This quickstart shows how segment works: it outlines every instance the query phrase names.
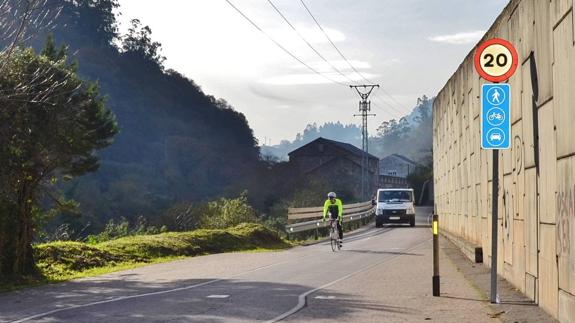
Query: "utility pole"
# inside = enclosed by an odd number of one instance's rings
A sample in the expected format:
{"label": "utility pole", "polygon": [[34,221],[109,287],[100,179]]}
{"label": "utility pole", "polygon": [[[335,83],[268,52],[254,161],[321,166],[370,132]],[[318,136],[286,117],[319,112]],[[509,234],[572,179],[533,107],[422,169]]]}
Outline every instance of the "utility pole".
{"label": "utility pole", "polygon": [[361,186],[361,192],[362,200],[365,201],[369,198],[367,195],[371,190],[371,181],[368,177],[369,169],[368,126],[368,117],[376,115],[368,112],[371,110],[371,102],[367,100],[375,87],[379,88],[379,84],[371,84],[369,85],[350,85],[350,88],[355,89],[359,95],[361,99],[359,103],[359,110],[362,114],[354,114],[354,116],[362,116],[362,151],[363,149],[361,169],[362,167]]}

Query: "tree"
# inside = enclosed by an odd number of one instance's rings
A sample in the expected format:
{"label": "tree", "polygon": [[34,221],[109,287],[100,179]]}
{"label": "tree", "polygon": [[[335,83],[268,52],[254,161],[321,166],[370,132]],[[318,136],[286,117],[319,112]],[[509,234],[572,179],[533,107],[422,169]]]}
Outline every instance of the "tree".
{"label": "tree", "polygon": [[76,75],[76,64],[68,64],[64,50],[56,51],[52,39],[48,39],[43,55],[38,55],[31,49],[16,49],[7,60],[6,71],[0,75],[0,91],[16,92],[9,96],[0,96],[0,162],[3,166],[0,170],[0,279],[18,277],[36,273],[31,246],[35,229],[34,216],[41,208],[40,200],[50,197],[57,205],[62,200],[53,193],[54,184],[65,178],[71,178],[96,170],[99,165],[95,151],[110,145],[114,136],[118,131],[114,115],[107,109],[96,84],[85,82]]}
{"label": "tree", "polygon": [[57,36],[65,39],[67,44],[74,44],[75,49],[90,47],[108,48],[113,46],[113,42],[118,38],[118,24],[116,20],[116,11],[120,6],[117,0],[42,0],[45,1],[50,1],[52,5],[61,7],[61,13],[58,17],[56,26],[52,30]]}
{"label": "tree", "polygon": [[161,48],[161,43],[152,40],[151,37],[152,32],[150,26],[142,26],[142,25],[139,19],[131,19],[131,26],[128,31],[128,34],[123,39],[122,48],[127,55],[131,55],[143,60],[157,63],[162,68],[165,57],[160,54]]}

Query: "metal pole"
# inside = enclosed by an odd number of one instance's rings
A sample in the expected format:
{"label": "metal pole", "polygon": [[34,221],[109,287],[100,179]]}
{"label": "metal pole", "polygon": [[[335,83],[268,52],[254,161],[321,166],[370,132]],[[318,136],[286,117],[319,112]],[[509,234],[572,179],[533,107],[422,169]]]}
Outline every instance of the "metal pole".
{"label": "metal pole", "polygon": [[432,225],[433,233],[433,275],[432,282],[433,296],[440,296],[440,285],[439,262],[439,255],[438,232],[438,215],[433,213],[433,227]]}
{"label": "metal pole", "polygon": [[[367,193],[371,194],[371,182],[368,178],[369,170],[368,141],[368,132],[367,125],[369,116],[375,116],[375,114],[368,113],[370,110],[370,103],[368,99],[374,88],[379,87],[378,83],[368,85],[350,85],[350,87],[356,90],[360,97],[359,110],[362,113],[353,115],[362,117],[362,149],[363,151],[361,165],[361,198],[364,202],[367,198]],[[363,92],[358,88],[364,88]]]}
{"label": "metal pole", "polygon": [[499,160],[499,150],[495,149],[493,152],[493,167],[492,190],[492,223],[491,268],[491,291],[490,300],[492,304],[496,304],[498,302],[497,291],[497,271],[498,239],[498,194],[499,166],[498,168]]}

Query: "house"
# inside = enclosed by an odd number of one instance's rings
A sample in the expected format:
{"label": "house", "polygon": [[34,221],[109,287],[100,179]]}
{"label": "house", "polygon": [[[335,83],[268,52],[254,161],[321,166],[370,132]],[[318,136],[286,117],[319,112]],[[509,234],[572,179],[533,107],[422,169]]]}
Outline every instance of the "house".
{"label": "house", "polygon": [[[296,169],[299,174],[307,179],[319,180],[323,181],[329,189],[349,198],[361,199],[362,189],[362,160],[364,153],[362,150],[350,144],[327,139],[321,137],[289,153],[289,163]],[[379,172],[379,158],[367,153],[368,161],[366,191],[366,197],[368,200],[377,188]]]}
{"label": "house", "polygon": [[392,154],[380,160],[379,165],[379,179],[378,183],[380,188],[405,188],[409,187],[407,176],[416,170],[421,165],[404,156],[397,154]]}

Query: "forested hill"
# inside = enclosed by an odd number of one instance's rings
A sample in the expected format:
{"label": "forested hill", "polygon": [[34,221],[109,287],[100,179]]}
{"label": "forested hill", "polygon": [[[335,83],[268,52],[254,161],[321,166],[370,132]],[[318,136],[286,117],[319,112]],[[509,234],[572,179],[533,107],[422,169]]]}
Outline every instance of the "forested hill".
{"label": "forested hill", "polygon": [[[107,105],[116,115],[120,129],[114,143],[100,154],[102,161],[98,171],[73,181],[62,188],[68,197],[79,202],[83,216],[81,222],[101,225],[110,218],[122,216],[132,218],[140,215],[151,216],[180,201],[195,201],[223,195],[237,194],[246,187],[239,185],[259,164],[259,148],[244,115],[236,111],[224,101],[205,94],[197,84],[175,71],[164,69],[161,45],[153,41],[150,29],[135,20],[128,35],[119,35],[114,11],[118,6],[117,0],[87,0],[83,1],[53,0],[64,6],[52,32],[57,44],[67,44],[79,63],[79,74],[86,78],[98,81],[101,91],[107,98]],[[35,47],[40,47],[45,40],[45,34],[35,38]],[[196,50],[207,50],[201,46]]]}
{"label": "forested hill", "polygon": [[[380,124],[375,134],[370,134],[369,142],[370,153],[381,158],[393,154],[402,154],[422,163],[427,163],[431,154],[432,144],[432,106],[434,98],[429,98],[423,95],[409,114],[401,118],[385,121]],[[310,124],[304,129],[302,133],[298,133],[293,141],[283,140],[278,145],[262,147],[262,154],[282,160],[288,160],[288,153],[320,137],[349,143],[359,148],[362,146],[361,127],[353,124],[343,124],[339,122],[327,122],[322,125]]]}

